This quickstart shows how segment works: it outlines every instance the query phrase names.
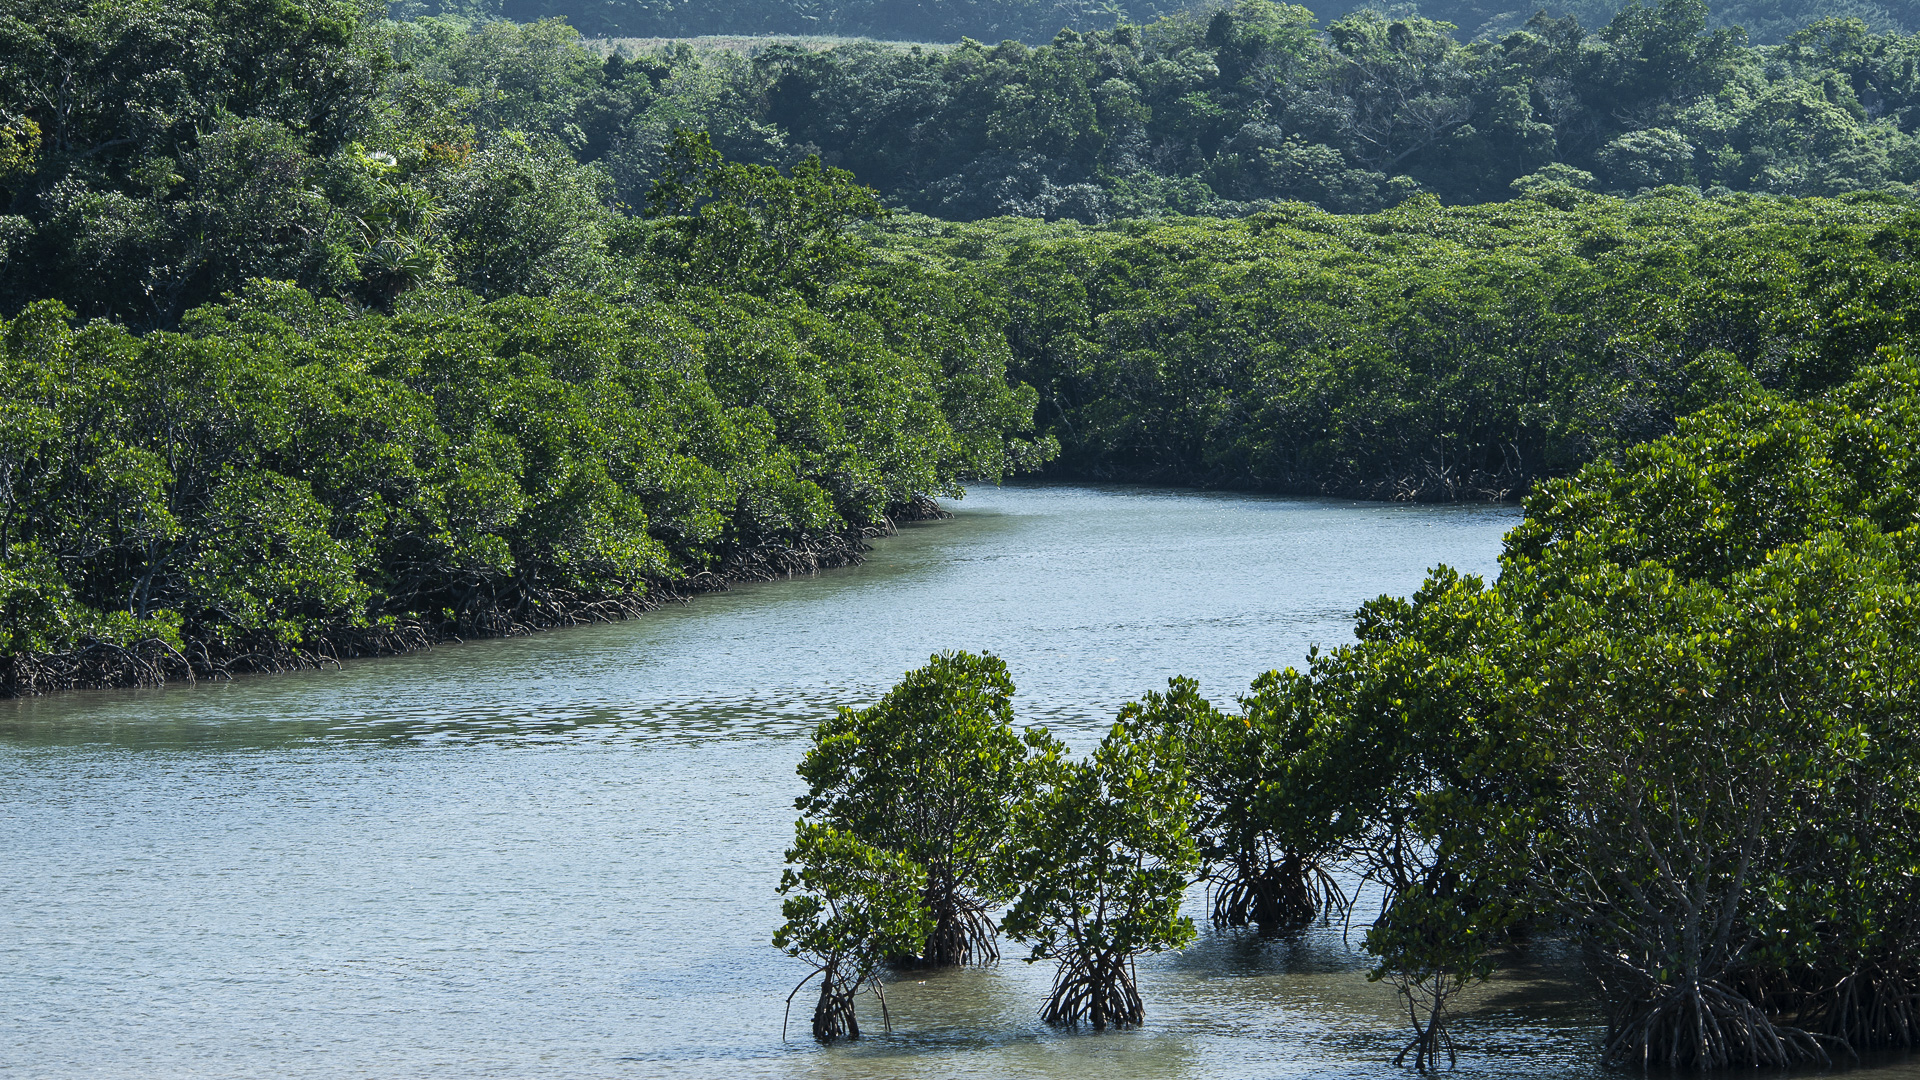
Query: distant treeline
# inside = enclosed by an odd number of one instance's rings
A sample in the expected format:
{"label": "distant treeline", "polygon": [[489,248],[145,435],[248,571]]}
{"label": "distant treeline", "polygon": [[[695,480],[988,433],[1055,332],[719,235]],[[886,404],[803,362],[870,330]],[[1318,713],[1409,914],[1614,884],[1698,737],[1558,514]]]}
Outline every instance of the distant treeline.
{"label": "distant treeline", "polygon": [[1697,0],[1630,6],[1597,32],[1542,16],[1495,40],[1462,45],[1440,23],[1360,13],[1317,29],[1304,9],[1245,0],[1227,9],[1085,35],[1065,34],[1037,50],[1013,43],[918,52],[851,46],[820,52],[778,48],[727,66],[738,113],[716,112],[709,123],[730,153],[748,159],[815,151],[902,206],[955,220],[1010,215],[1097,221],[1174,212],[1232,217],[1291,199],[1349,213],[1376,210],[1425,191],[1449,203],[1493,202],[1549,181],[1623,194],[1663,186],[1825,196],[1888,187],[1910,194],[1919,173],[1920,38],[1872,35],[1858,22],[1821,23],[1770,49],[1749,48],[1735,31],[1706,31],[1706,7]]}
{"label": "distant treeline", "polygon": [[1879,195],[1840,200],[1790,200],[1741,195],[1708,200],[1674,187],[1623,201],[1559,186],[1507,203],[1452,209],[1417,200],[1371,216],[1332,215],[1298,206],[1237,221],[1123,222],[1100,228],[1007,220],[967,225],[903,219],[882,240],[887,260],[974,275],[1001,310],[1018,377],[1040,392],[1039,424],[1062,445],[1056,476],[1411,499],[1507,498],[1670,431],[1676,418],[1717,403],[1768,393],[1803,400],[1844,382],[1881,347],[1920,331],[1920,217],[1907,201]]}
{"label": "distant treeline", "polygon": [[1357,15],[1316,31],[1303,10],[1249,0],[1228,9],[1080,36],[1043,46],[770,48],[752,57],[680,47],[637,56],[590,51],[563,23],[386,22],[348,0],[223,0],[79,10],[28,0],[0,37],[0,308],[57,296],[81,314],[161,327],[250,278],[270,277],[375,305],[417,281],[454,281],[489,297],[611,282],[677,129],[705,130],[728,159],[788,168],[815,153],[899,207],[963,221],[1006,214],[1090,222],[1181,213],[1239,217],[1297,200],[1339,212],[1372,212],[1425,192],[1451,204],[1499,200],[1553,185],[1628,194],[1665,185],[1789,195],[1911,190],[1920,173],[1920,38],[1872,35],[1859,22],[1822,23],[1769,50],[1706,29],[1698,0],[1630,7],[1595,34],[1564,21],[1538,20],[1498,41],[1462,45],[1434,23]]}
{"label": "distant treeline", "polygon": [[[1211,11],[1215,4],[1185,0],[888,0],[520,0],[394,0],[387,7],[398,20],[440,15],[528,22],[561,17],[591,36],[679,37],[709,35],[848,35],[888,40],[951,43],[965,36],[993,43],[1009,38],[1029,44],[1044,44],[1063,28],[1084,32],[1111,29],[1122,22],[1143,23],[1185,11]],[[1617,0],[1426,0],[1422,3],[1385,5],[1354,0],[1310,0],[1303,7],[1325,23],[1365,9],[1389,10],[1453,24],[1458,38],[1496,38],[1520,26],[1539,10],[1555,17],[1572,16],[1589,26],[1606,24],[1624,5]],[[1857,18],[1877,32],[1920,31],[1920,8],[1910,0],[1717,0],[1710,6],[1710,26],[1744,28],[1752,41],[1773,44],[1824,18]]]}
{"label": "distant treeline", "polygon": [[1442,23],[1358,13],[1319,28],[1305,9],[1246,0],[1224,9],[1091,33],[1065,33],[1042,47],[966,42],[951,48],[771,45],[752,57],[678,47],[600,60],[556,26],[413,24],[398,33],[407,63],[490,104],[465,114],[480,129],[509,125],[548,132],[612,175],[620,199],[639,201],[672,126],[700,127],[733,159],[787,165],[812,152],[878,190],[889,203],[953,220],[1009,215],[1086,220],[1171,213],[1235,216],[1290,199],[1350,213],[1376,210],[1424,190],[1451,204],[1499,200],[1550,179],[1621,194],[1666,184],[1802,195],[1909,186],[1920,177],[1918,38],[1870,33],[1860,21],[1827,21],[1799,31],[1778,47],[1752,48],[1733,30],[1710,31],[1700,0],[1630,6],[1598,29],[1540,16],[1492,40],[1461,44]]}

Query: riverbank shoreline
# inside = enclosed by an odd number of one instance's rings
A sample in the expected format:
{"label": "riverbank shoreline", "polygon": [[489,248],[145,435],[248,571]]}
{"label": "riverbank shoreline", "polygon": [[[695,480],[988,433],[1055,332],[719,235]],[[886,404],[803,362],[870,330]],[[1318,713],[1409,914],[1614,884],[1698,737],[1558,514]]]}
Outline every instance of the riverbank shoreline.
{"label": "riverbank shoreline", "polygon": [[154,688],[337,666],[347,660],[406,655],[464,641],[522,636],[558,628],[621,621],[739,584],[792,578],[860,564],[871,549],[870,540],[894,534],[901,525],[942,520],[953,515],[930,496],[921,495],[893,507],[878,522],[806,539],[795,545],[763,545],[733,553],[721,566],[675,579],[647,580],[639,589],[623,594],[591,595],[521,589],[515,604],[488,603],[451,620],[432,622],[413,616],[383,619],[383,624],[322,632],[294,645],[263,636],[232,640],[191,636],[178,647],[157,636],[127,645],[95,640],[73,651],[0,656],[0,700],[77,690]]}

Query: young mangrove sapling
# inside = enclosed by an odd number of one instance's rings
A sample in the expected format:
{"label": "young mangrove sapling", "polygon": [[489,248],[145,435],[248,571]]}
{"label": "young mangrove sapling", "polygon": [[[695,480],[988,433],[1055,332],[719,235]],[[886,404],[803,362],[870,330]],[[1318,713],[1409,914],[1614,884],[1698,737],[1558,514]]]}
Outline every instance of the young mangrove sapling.
{"label": "young mangrove sapling", "polygon": [[922,869],[900,854],[883,851],[831,826],[803,821],[796,824],[796,839],[778,890],[786,897],[781,908],[787,922],[774,934],[773,945],[814,966],[787,1000],[818,977],[818,996],[812,1020],[813,1037],[824,1043],[861,1036],[853,1002],[864,986],[878,993],[890,1029],[879,972],[886,956],[912,950],[926,935],[930,921],[920,901],[925,879]]}
{"label": "young mangrove sapling", "polygon": [[1006,856],[1011,877],[1022,887],[1002,926],[1010,936],[1032,945],[1029,963],[1053,958],[1060,966],[1042,1017],[1051,1024],[1072,1028],[1086,1022],[1096,1030],[1139,1026],[1145,1011],[1136,982],[1135,957],[1185,945],[1195,934],[1192,921],[1180,913],[1181,896],[1200,859],[1187,825],[1192,806],[1177,743],[1170,734],[1139,734],[1118,723],[1088,761],[1077,762],[1046,754],[1043,783],[1018,813]]}
{"label": "young mangrove sapling", "polygon": [[990,910],[1006,897],[994,856],[1006,837],[1013,809],[1030,782],[1029,744],[1013,730],[1011,700],[1014,688],[1003,661],[992,656],[955,652],[934,655],[926,666],[910,672],[878,704],[863,710],[843,709],[816,729],[813,746],[798,768],[811,790],[796,802],[799,809],[878,848],[903,855],[925,869],[924,904],[932,919],[931,932],[898,955],[932,966],[991,962],[999,957]]}

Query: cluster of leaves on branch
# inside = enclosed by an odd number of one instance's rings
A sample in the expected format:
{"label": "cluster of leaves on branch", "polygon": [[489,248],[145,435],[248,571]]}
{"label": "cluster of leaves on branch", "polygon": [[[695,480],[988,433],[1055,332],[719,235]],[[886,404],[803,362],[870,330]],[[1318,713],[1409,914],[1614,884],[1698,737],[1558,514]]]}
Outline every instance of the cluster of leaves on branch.
{"label": "cluster of leaves on branch", "polygon": [[[1186,827],[1189,805],[1178,749],[1169,736],[1118,723],[1085,762],[1068,759],[1063,746],[1042,728],[1014,731],[1011,680],[1002,660],[962,652],[937,654],[869,709],[845,709],[819,726],[799,771],[810,791],[796,802],[802,817],[782,885],[786,921],[773,943],[814,966],[807,979],[820,979],[813,1034],[823,1042],[859,1036],[853,1001],[863,986],[881,992],[882,963],[935,967],[997,961],[999,931],[1033,945],[1027,961],[1055,960],[1060,968],[1043,1017],[1058,1026],[1135,1027],[1145,1019],[1133,964],[1136,956],[1182,946],[1195,932],[1178,908],[1198,853]],[[891,913],[878,930],[870,912]],[[822,836],[836,837],[837,848],[823,849]],[[997,927],[992,912],[1012,905]]]}
{"label": "cluster of leaves on branch", "polygon": [[1860,357],[1916,331],[1920,222],[1906,201],[1868,195],[1847,200],[1711,199],[1667,189],[1628,200],[1565,192],[1466,209],[1415,203],[1360,218],[1294,208],[1236,221],[1125,222],[1098,229],[1008,221],[962,225],[897,221],[881,242],[887,261],[946,264],[977,276],[1002,305],[1017,376],[1040,392],[1039,423],[1063,444],[1055,476],[1411,499],[1502,498],[1669,431],[1675,418],[1758,387],[1800,400],[1846,381]]}
{"label": "cluster of leaves on branch", "polygon": [[233,302],[193,310],[178,331],[135,336],[105,322],[76,327],[57,302],[40,302],[6,325],[0,356],[0,690],[15,692],[86,683],[150,681],[410,647],[447,633],[480,634],[625,614],[661,595],[728,576],[790,572],[857,559],[860,533],[973,476],[994,479],[1045,451],[1019,438],[1033,405],[1004,381],[1005,350],[942,318],[937,299],[909,312],[867,297],[861,310],[826,313],[799,303],[704,291],[680,301],[621,306],[586,294],[483,302],[457,289],[410,293],[392,316],[363,314],[284,285],[258,283]]}

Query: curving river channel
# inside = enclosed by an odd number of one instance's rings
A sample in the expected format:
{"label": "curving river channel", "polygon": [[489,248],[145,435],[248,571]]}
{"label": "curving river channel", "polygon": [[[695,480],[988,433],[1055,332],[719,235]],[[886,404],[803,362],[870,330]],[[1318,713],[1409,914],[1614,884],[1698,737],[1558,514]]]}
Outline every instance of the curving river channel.
{"label": "curving river channel", "polygon": [[[1391,991],[1371,983],[1337,928],[1279,940],[1207,932],[1187,952],[1142,963],[1147,1027],[1101,1036],[1052,1034],[1036,1018],[1051,970],[1010,960],[995,969],[906,978],[889,989],[896,1035],[823,1051],[806,1039],[806,1006],[783,1043],[782,1001],[803,970],[767,945],[807,731],[836,705],[868,703],[935,649],[993,650],[1009,661],[1023,714],[1087,748],[1121,702],[1184,672],[1224,705],[1257,673],[1349,639],[1349,614],[1369,596],[1410,591],[1436,562],[1490,575],[1514,509],[1417,507],[1112,488],[1013,487],[972,491],[953,520],[909,527],[855,569],[733,590],[623,623],[453,646],[331,670],[148,692],[92,692],[0,703],[0,1075],[28,1077],[1170,1077],[1387,1076],[1402,1034]],[[1480,1076],[1591,1076],[1598,1020],[1573,994],[1564,967],[1548,962],[1482,989],[1459,1028],[1463,1067]]]}

